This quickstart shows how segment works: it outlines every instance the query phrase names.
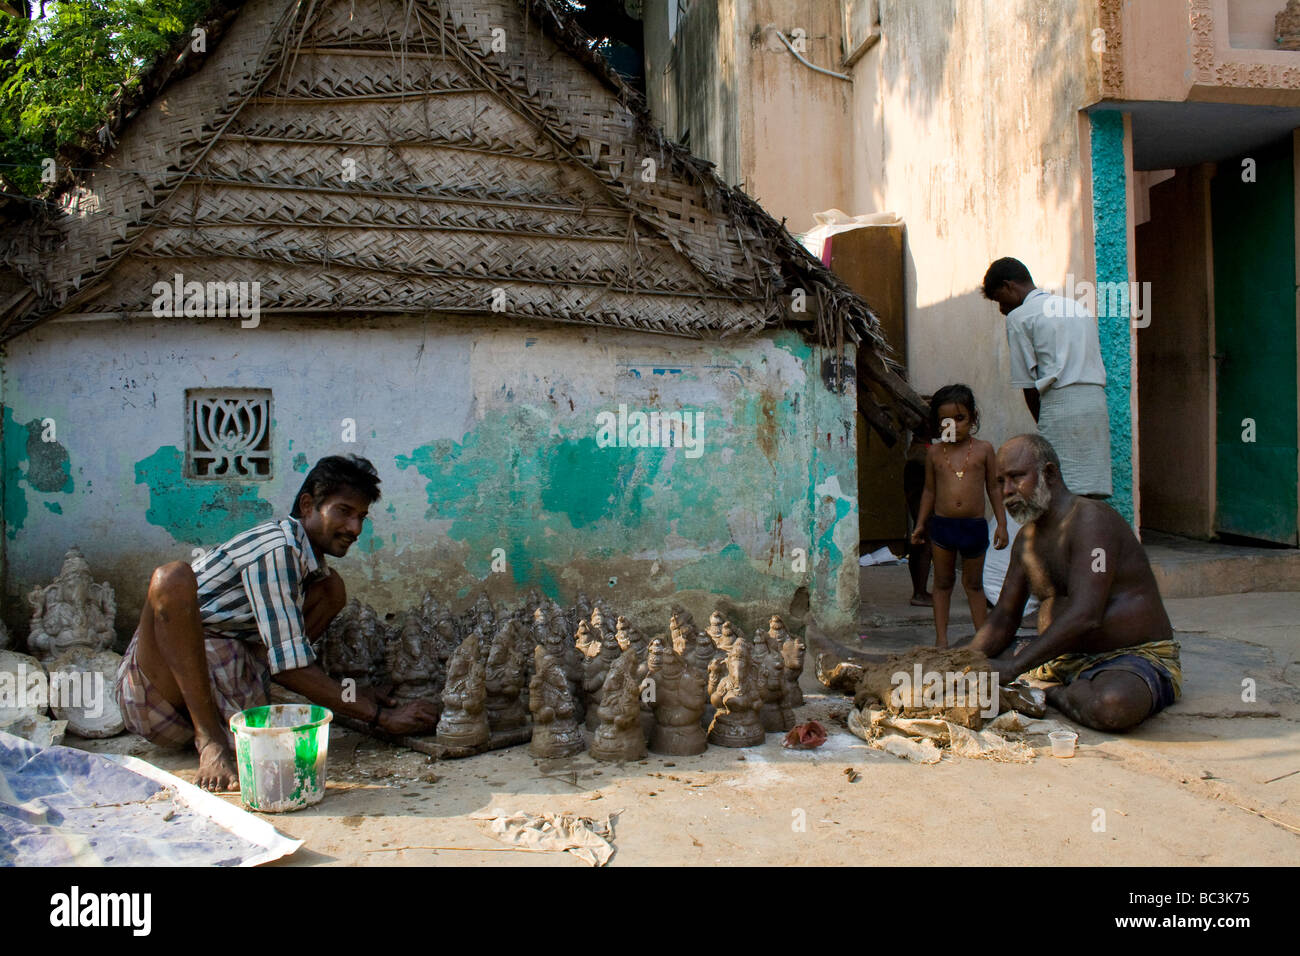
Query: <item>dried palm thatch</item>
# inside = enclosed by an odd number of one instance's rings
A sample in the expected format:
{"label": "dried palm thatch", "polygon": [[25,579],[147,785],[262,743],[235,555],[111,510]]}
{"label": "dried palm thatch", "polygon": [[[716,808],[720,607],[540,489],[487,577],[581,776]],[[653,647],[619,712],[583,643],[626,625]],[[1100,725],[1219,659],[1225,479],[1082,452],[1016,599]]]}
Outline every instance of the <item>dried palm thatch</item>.
{"label": "dried palm thatch", "polygon": [[[594,52],[592,42],[549,0],[251,0],[243,5],[216,0],[204,20],[210,31],[207,54],[165,55],[147,75],[136,98],[124,97],[98,137],[68,157],[87,168],[66,178],[45,203],[0,233],[0,340],[61,314],[152,315],[155,281],[260,282],[262,313],[478,313],[711,339],[798,323],[825,346],[861,345],[862,372],[886,390],[902,423],[918,422],[924,410],[891,363],[875,317],[865,302],[799,246],[781,224],[655,127],[642,99]],[[798,289],[808,301],[807,314],[792,313],[789,298]],[[891,417],[873,413],[872,425],[888,431]]]}

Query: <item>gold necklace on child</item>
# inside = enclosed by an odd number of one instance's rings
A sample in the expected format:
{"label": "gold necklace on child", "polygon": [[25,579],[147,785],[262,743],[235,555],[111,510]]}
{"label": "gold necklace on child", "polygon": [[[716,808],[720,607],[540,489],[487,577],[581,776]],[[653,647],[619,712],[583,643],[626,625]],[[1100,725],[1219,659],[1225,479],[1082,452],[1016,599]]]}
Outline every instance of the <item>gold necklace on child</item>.
{"label": "gold necklace on child", "polygon": [[973,441],[968,446],[967,452],[961,470],[954,469],[949,461],[948,448],[948,442],[942,446],[945,462],[954,473],[959,480],[963,480],[965,471],[969,463],[971,453],[973,449]]}

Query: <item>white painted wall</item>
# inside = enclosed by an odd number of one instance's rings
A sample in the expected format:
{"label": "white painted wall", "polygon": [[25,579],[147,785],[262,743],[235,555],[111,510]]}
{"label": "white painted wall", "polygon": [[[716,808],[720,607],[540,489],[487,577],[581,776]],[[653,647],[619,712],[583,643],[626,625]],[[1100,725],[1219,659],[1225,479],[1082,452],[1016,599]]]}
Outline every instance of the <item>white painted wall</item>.
{"label": "white painted wall", "polygon": [[[713,409],[700,459],[671,448],[646,488],[645,521],[629,532],[613,521],[573,527],[563,514],[512,514],[510,507],[479,518],[500,524],[504,547],[512,534],[531,533],[534,554],[574,552],[573,566],[555,572],[565,598],[579,588],[604,595],[616,609],[657,615],[643,627],[657,628],[678,570],[737,546],[754,572],[771,583],[767,613],[786,608],[795,588],[811,579],[792,570],[791,551],[812,548],[809,476],[820,466],[819,484],[850,490],[818,496],[817,507],[833,514],[841,499],[852,507],[831,533],[853,574],[827,569],[823,608],[814,585],[813,609],[829,625],[850,625],[856,609],[856,482],[852,403],[826,392],[815,372],[822,359],[787,332],[720,344],[573,327],[524,328],[441,318],[297,323],[266,315],[257,329],[240,329],[238,320],[56,321],[10,342],[4,366],[3,398],[18,423],[51,417],[70,459],[74,493],[40,493],[22,483],[28,517],[6,542],[6,619],[26,633],[20,594],[56,573],[66,547],[79,544],[96,575],[119,589],[119,626],[128,634],[152,568],[167,561],[190,558],[193,545],[145,517],[158,498],[137,478],[136,467],[166,445],[185,449],[185,388],[272,387],[274,479],[254,485],[276,517],[286,514],[304,475],[291,464],[299,452],[312,464],[324,454],[355,453],[372,459],[381,473],[383,498],[371,511],[380,548],[367,555],[359,543],[337,564],[351,591],[385,612],[407,607],[431,581],[447,600],[468,602],[461,592],[485,586],[500,599],[514,598],[514,582],[471,571],[488,558],[447,537],[452,519],[431,517],[426,477],[395,462],[431,441],[467,442],[505,420],[521,423],[502,445],[467,451],[481,466],[457,493],[474,494],[474,482],[517,481],[523,508],[534,506],[545,476],[511,461],[552,437],[594,437],[596,413],[627,403],[631,409]],[[713,489],[670,514],[663,505],[701,485]],[[686,595],[682,602],[706,618],[712,603],[703,592]],[[340,442],[343,418],[356,419],[356,444]],[[712,514],[721,515],[709,537],[694,533]],[[775,420],[762,413],[765,400],[775,409]],[[611,575],[623,582],[612,590],[605,585]]]}

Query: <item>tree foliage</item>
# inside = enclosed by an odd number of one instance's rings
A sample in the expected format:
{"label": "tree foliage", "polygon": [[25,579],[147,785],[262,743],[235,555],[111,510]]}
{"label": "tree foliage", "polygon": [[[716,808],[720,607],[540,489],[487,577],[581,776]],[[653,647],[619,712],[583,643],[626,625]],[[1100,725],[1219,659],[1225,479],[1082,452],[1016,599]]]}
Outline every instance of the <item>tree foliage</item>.
{"label": "tree foliage", "polygon": [[66,144],[86,143],[108,116],[116,94],[139,86],[144,71],[182,35],[187,34],[208,4],[205,0],[46,0],[44,11],[30,11],[30,19],[0,12],[0,173],[8,183],[30,195],[41,190],[40,162]]}

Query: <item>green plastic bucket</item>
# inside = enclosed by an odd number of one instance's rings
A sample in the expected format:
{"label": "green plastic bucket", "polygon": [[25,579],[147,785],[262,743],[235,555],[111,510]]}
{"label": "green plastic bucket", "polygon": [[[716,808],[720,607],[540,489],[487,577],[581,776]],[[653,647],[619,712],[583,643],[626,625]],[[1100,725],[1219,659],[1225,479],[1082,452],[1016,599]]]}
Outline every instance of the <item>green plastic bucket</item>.
{"label": "green plastic bucket", "polygon": [[263,812],[287,812],[319,802],[324,796],[329,729],[333,714],[327,707],[304,704],[278,704],[248,709],[230,717],[230,729],[234,735],[242,804],[251,809]]}

